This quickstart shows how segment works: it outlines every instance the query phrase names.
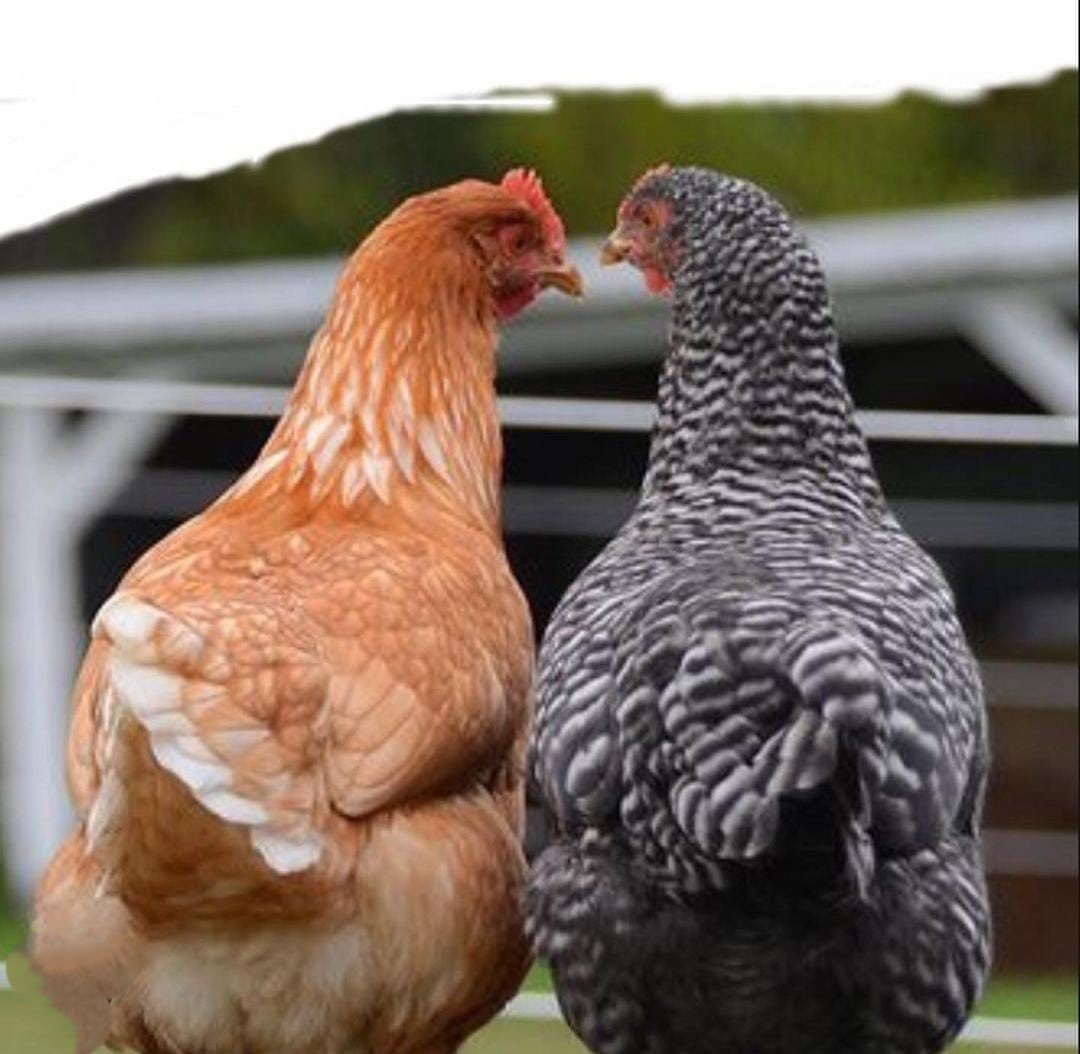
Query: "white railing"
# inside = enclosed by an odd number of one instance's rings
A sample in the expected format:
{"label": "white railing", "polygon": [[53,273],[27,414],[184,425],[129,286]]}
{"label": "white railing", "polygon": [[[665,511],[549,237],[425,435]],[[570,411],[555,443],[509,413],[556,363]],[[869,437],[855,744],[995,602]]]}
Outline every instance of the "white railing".
{"label": "white railing", "polygon": [[[993,1017],[976,1017],[970,1021],[958,1042],[962,1045],[973,1043],[1016,1046],[1026,1050],[1076,1050],[1078,1046],[1078,1027],[1076,1023],[1063,1023],[1021,1019],[1008,1019]],[[561,1022],[563,1018],[556,998],[552,993],[522,992],[509,1003],[504,1012],[504,1016],[517,1020],[548,1022]]]}
{"label": "white railing", "polygon": [[[284,388],[136,378],[109,379],[0,374],[0,407],[60,410],[80,409],[116,413],[256,417],[272,417],[281,413],[289,392]],[[863,410],[858,413],[860,424],[871,440],[1012,445],[1073,446],[1078,442],[1078,416],[1061,414],[990,414],[879,410]],[[499,399],[500,416],[505,427],[593,431],[644,432],[652,427],[654,404],[644,401],[508,396]]]}

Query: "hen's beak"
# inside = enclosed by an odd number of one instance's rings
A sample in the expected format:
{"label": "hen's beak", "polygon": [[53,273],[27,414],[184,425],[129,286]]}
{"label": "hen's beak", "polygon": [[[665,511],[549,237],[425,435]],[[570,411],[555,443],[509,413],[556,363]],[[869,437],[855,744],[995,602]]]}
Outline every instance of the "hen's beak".
{"label": "hen's beak", "polygon": [[630,256],[633,246],[629,239],[624,236],[619,229],[616,229],[603,244],[600,251],[600,263],[605,266],[613,265],[627,260]]}
{"label": "hen's beak", "polygon": [[570,264],[564,262],[543,268],[537,272],[537,277],[542,288],[553,287],[568,295],[580,298],[584,295],[584,283],[578,270]]}

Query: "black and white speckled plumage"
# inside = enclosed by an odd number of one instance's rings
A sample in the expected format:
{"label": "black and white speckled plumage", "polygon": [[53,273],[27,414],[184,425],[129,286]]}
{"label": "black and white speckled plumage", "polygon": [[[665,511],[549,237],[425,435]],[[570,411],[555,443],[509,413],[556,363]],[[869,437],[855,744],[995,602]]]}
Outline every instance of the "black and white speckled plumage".
{"label": "black and white speckled plumage", "polygon": [[883,499],[842,375],[825,282],[818,263],[779,205],[753,185],[700,169],[673,169],[650,176],[632,193],[671,204],[666,246],[675,260],[671,338],[660,385],[659,415],[640,501],[630,520],[563,598],[542,645],[531,770],[554,836],[536,863],[528,892],[536,953],[552,965],[560,1002],[572,1026],[597,1054],[914,1054],[938,1052],[957,1034],[981,989],[989,958],[989,923],[978,830],[987,763],[985,715],[977,672],[937,565],[901,530]]}

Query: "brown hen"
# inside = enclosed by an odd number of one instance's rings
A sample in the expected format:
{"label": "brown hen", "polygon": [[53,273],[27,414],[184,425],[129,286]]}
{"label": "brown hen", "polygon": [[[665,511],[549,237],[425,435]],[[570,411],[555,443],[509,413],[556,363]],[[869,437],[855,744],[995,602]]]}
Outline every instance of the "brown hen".
{"label": "brown hen", "polygon": [[81,822],[48,868],[36,895],[32,952],[52,999],[76,1022],[83,1051],[105,1042],[161,1054],[449,1054],[512,995],[529,961],[520,912],[523,749],[530,709],[533,645],[529,612],[507,564],[500,537],[501,442],[493,386],[497,322],[520,311],[548,284],[578,294],[581,279],[566,262],[563,228],[534,175],[517,170],[498,186],[470,180],[405,202],[370,235],[348,262],[283,416],[256,462],[221,499],[142,556],[98,614],[75,693],[68,774]]}

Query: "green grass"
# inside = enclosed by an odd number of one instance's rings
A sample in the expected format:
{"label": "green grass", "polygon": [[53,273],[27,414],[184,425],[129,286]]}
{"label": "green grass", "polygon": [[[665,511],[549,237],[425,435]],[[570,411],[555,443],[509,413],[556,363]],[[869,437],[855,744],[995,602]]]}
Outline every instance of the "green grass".
{"label": "green grass", "polygon": [[27,926],[22,920],[0,908],[0,962],[4,959],[9,953],[25,945],[27,934]]}
{"label": "green grass", "polygon": [[[70,1027],[36,998],[12,993],[0,993],[0,1054],[67,1054],[73,1049],[73,1039]],[[561,1023],[496,1021],[476,1035],[465,1048],[462,1054],[586,1054],[586,1050]],[[1031,1054],[1019,1047],[963,1046],[957,1049],[957,1054]],[[104,1049],[97,1054],[109,1054]]]}
{"label": "green grass", "polygon": [[[17,992],[0,992],[0,1054],[67,1054],[73,1047],[72,1031],[65,1021],[50,1009],[26,973],[18,955],[10,960]],[[1077,1015],[1076,980],[1071,977],[1005,978],[994,982],[980,1010],[983,1015],[1063,1021],[1074,1021]],[[494,1022],[472,1038],[462,1054],[585,1054],[585,1049],[560,1022],[528,1022],[503,1020]],[[963,1046],[957,1050],[977,1054],[1026,1054],[1021,1048],[978,1046]],[[534,968],[524,986],[531,990],[550,990],[550,978],[542,968]]]}
{"label": "green grass", "polygon": [[1076,1022],[1078,1017],[1077,979],[1073,977],[1002,978],[992,982],[979,1009],[980,1015],[1007,1018],[1031,1019],[1060,1022]]}
{"label": "green grass", "polygon": [[[17,954],[10,959],[12,977],[18,992],[0,992],[0,1054],[67,1054],[73,1047],[72,1029],[63,1018],[51,1010]],[[1068,1022],[1077,1020],[1077,980],[1070,976],[1008,977],[993,980],[979,1011],[980,1015]],[[495,1021],[471,1039],[462,1054],[585,1054],[585,1049],[561,1022]],[[25,943],[26,927],[18,918],[0,911],[0,959]],[[545,968],[534,966],[522,987],[531,991],[551,991],[551,979]],[[958,1050],[972,1054],[1031,1054],[1018,1048],[961,1046]]]}

